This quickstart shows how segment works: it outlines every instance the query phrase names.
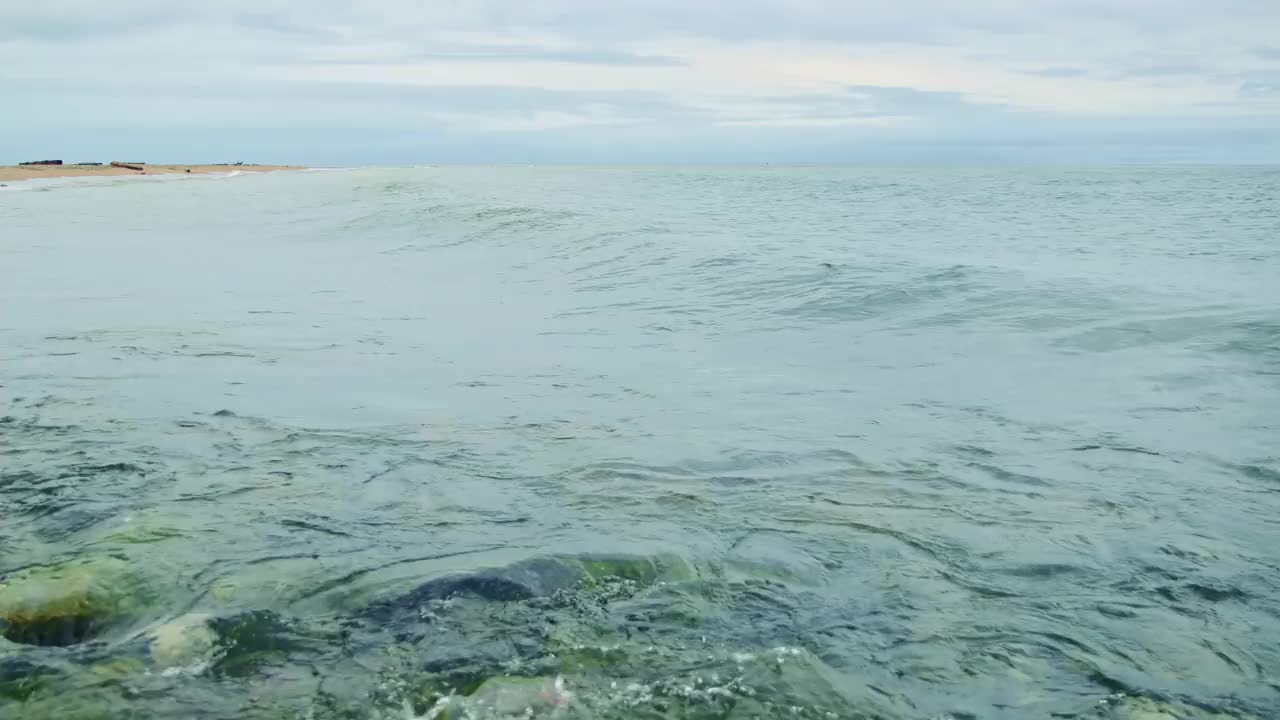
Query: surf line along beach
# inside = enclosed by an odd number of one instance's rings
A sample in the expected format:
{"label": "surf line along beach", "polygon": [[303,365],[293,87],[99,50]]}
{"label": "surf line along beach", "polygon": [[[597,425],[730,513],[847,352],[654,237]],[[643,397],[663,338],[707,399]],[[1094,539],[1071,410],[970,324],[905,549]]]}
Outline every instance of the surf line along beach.
{"label": "surf line along beach", "polygon": [[247,172],[266,172],[304,169],[296,166],[245,164],[154,164],[131,162],[63,164],[53,160],[34,163],[26,163],[14,166],[0,166],[0,182],[46,178],[171,174],[208,174],[238,171]]}

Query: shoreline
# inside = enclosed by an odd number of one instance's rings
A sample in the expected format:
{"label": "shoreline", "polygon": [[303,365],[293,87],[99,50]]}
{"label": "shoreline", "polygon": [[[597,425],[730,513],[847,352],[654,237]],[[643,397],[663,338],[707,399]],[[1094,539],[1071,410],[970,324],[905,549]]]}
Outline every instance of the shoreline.
{"label": "shoreline", "polygon": [[145,175],[176,174],[207,174],[237,172],[267,172],[304,170],[302,166],[234,164],[152,164],[139,165],[144,169],[140,170],[104,165],[38,165],[0,166],[0,182],[16,182],[35,179],[50,178]]}

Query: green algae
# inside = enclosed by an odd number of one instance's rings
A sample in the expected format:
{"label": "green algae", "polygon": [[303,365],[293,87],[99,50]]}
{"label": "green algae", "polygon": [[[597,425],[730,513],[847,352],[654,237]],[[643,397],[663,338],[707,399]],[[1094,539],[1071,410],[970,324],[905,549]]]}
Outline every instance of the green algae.
{"label": "green algae", "polygon": [[26,701],[49,685],[49,679],[46,673],[37,668],[22,668],[23,672],[8,674],[0,678],[0,701]]}
{"label": "green algae", "polygon": [[103,537],[102,542],[128,545],[151,544],[157,543],[172,539],[185,537],[186,533],[175,528],[163,527],[134,527]]}
{"label": "green algae", "polygon": [[118,683],[129,678],[145,673],[147,669],[146,665],[141,659],[133,657],[118,657],[92,665],[88,669],[87,676],[81,679],[89,684],[109,684]]}
{"label": "green algae", "polygon": [[[115,720],[139,715],[136,707],[114,687],[93,687],[70,690],[50,684],[39,688],[13,707],[14,717],[24,720]],[[0,713],[6,710],[5,705],[0,705]]]}

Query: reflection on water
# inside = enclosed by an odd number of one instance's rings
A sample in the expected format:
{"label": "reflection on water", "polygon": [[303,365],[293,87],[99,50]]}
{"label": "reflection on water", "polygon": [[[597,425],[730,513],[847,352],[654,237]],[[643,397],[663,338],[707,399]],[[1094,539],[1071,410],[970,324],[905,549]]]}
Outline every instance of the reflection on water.
{"label": "reflection on water", "polygon": [[1280,709],[1280,469],[1273,448],[1280,397],[1280,259],[1273,241],[1280,173],[1255,169],[982,170],[455,168],[57,184],[7,193],[0,205],[0,457],[0,709],[20,717],[399,718],[571,717],[734,718],[1267,718]]}

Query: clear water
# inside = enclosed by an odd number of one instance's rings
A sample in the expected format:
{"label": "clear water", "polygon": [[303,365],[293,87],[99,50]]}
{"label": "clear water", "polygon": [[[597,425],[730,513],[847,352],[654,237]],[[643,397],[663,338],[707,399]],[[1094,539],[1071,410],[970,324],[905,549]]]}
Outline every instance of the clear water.
{"label": "clear water", "polygon": [[[0,187],[0,573],[10,585],[71,557],[112,563],[137,603],[91,632],[69,631],[59,643],[0,642],[0,715],[7,717],[719,717],[1034,718],[1173,712],[1274,718],[1280,700],[1280,170],[1263,168],[959,169],[474,167],[360,170],[211,178],[79,180]],[[598,569],[542,591],[500,597],[481,588],[431,595],[429,581],[539,568],[536,558]],[[213,634],[186,634],[179,661],[166,662],[157,639],[193,623]]]}

